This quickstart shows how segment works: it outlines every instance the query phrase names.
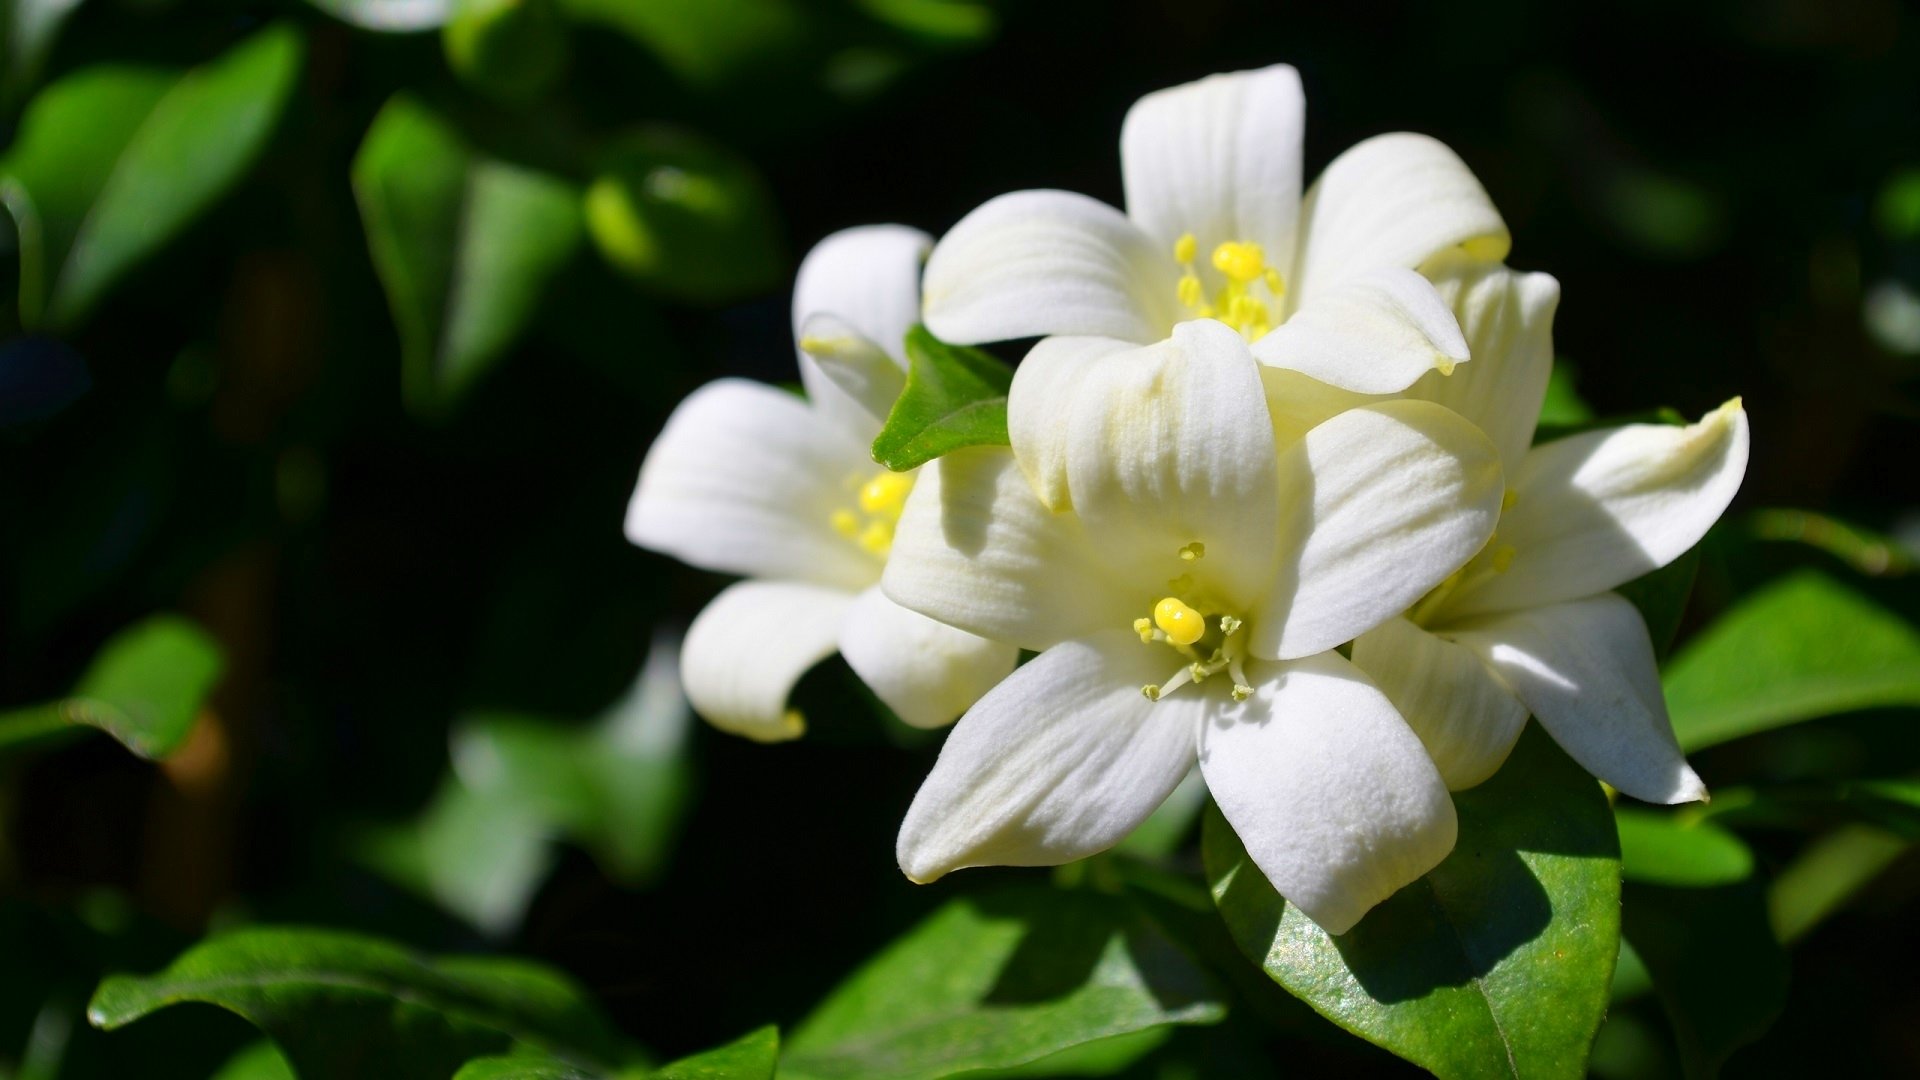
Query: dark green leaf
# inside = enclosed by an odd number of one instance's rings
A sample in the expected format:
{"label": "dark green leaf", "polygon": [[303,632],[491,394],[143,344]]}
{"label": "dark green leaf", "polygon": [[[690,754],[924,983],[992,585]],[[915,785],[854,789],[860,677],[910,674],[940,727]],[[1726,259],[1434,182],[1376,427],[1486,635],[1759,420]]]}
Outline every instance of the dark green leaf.
{"label": "dark green leaf", "polygon": [[1618,947],[1620,870],[1612,816],[1599,786],[1534,725],[1530,726],[1504,767],[1481,786],[1455,795],[1460,834],[1454,853],[1428,876],[1393,895],[1342,937],[1331,937],[1275,893],[1216,809],[1207,817],[1202,844],[1216,902],[1236,941],[1272,978],[1335,1023],[1443,1077],[1575,1077],[1583,1075],[1588,1048],[1605,1010]]}
{"label": "dark green leaf", "polygon": [[1627,880],[1666,885],[1701,887],[1730,884],[1744,880],[1754,871],[1753,856],[1744,843],[1731,833],[1705,820],[1683,821],[1673,814],[1632,807],[1617,807],[1615,813],[1621,849],[1623,874]]}
{"label": "dark green leaf", "polygon": [[1664,659],[1677,634],[1691,594],[1700,559],[1697,545],[1665,566],[1619,587],[1615,590],[1636,606],[1646,623],[1658,657]]}
{"label": "dark green leaf", "polygon": [[448,407],[515,343],[536,312],[549,285],[580,245],[581,229],[577,189],[560,178],[477,154],[441,116],[406,95],[399,95],[382,108],[354,160],[353,181],[373,258],[401,337],[407,398],[415,409],[431,413]]}
{"label": "dark green leaf", "polygon": [[1762,1035],[1784,1004],[1787,984],[1787,959],[1769,927],[1765,893],[1756,877],[1742,882],[1705,888],[1671,887],[1629,881],[1622,896],[1624,931],[1649,972],[1656,994],[1669,1017],[1686,1071],[1692,1077],[1712,1076],[1730,1052]]}
{"label": "dark green leaf", "polygon": [[502,958],[470,957],[427,958],[377,939],[328,930],[260,927],[229,932],[196,945],[163,971],[151,976],[111,976],[101,983],[88,1009],[92,1024],[110,1031],[175,1003],[202,1002],[228,1009],[260,1028],[277,1043],[304,1080],[377,1076],[402,1080],[443,1080],[470,1058],[526,1046],[587,1068],[607,1068],[626,1057],[626,1050],[592,1006],[568,980],[535,964]]}
{"label": "dark green leaf", "polygon": [[1090,892],[1029,888],[952,901],[843,983],[788,1039],[780,1070],[781,1080],[920,1080],[974,1069],[1014,1067],[1079,1044],[1169,1024],[1211,1023],[1224,1014],[1215,989],[1195,964],[1124,900]]}
{"label": "dark green leaf", "polygon": [[244,1048],[226,1062],[210,1080],[299,1080],[279,1050],[271,1041],[261,1040]]}
{"label": "dark green leaf", "polygon": [[477,1058],[467,1063],[454,1075],[453,1080],[606,1080],[606,1075],[585,1070],[547,1056],[511,1055]]}
{"label": "dark green leaf", "polygon": [[561,76],[567,62],[568,42],[566,28],[555,0],[460,0],[453,17],[443,28],[443,44],[449,66],[470,86],[484,94],[508,102],[527,102],[539,96]]}
{"label": "dark green leaf", "polygon": [[177,616],[157,616],[120,632],[106,642],[67,699],[0,715],[0,750],[80,724],[106,731],[137,755],[151,760],[168,756],[183,743],[222,670],[224,659],[216,643],[193,623]]}
{"label": "dark green leaf", "polygon": [[452,14],[455,0],[308,0],[317,8],[343,21],[365,29],[390,32],[407,32],[433,29],[443,24]]}
{"label": "dark green leaf", "polygon": [[872,447],[875,460],[896,472],[911,470],[953,450],[979,445],[1008,446],[1006,396],[1014,374],[1008,366],[982,350],[942,343],[919,325],[910,330],[906,342],[909,365],[906,385]]}
{"label": "dark green leaf", "polygon": [[1768,541],[1801,543],[1825,552],[1857,572],[1868,576],[1899,575],[1913,572],[1917,561],[1893,538],[1831,516],[1801,509],[1770,509],[1755,511],[1744,520],[1745,529],[1755,538]]}
{"label": "dark green leaf", "polygon": [[1796,941],[1842,906],[1912,846],[1909,841],[1877,828],[1857,825],[1843,827],[1813,842],[1779,873],[1768,894],[1769,921],[1780,941],[1790,943]]}
{"label": "dark green leaf", "polygon": [[801,6],[779,0],[649,0],[643,4],[627,0],[564,0],[564,6],[573,19],[605,25],[655,55],[663,65],[686,82],[708,89],[754,73],[770,61],[804,46],[809,36]]}
{"label": "dark green leaf", "polygon": [[779,1033],[776,1027],[766,1026],[721,1047],[693,1055],[665,1065],[652,1074],[649,1080],[773,1080],[780,1053]]}
{"label": "dark green leaf", "polygon": [[1538,420],[1540,427],[1563,428],[1589,423],[1595,419],[1594,411],[1579,395],[1575,386],[1577,372],[1565,360],[1556,360],[1553,366]]}
{"label": "dark green leaf", "polygon": [[1748,597],[1689,643],[1669,664],[1663,682],[1680,745],[1691,751],[1780,726],[1869,707],[1920,704],[1920,637],[1910,625],[1824,574],[1809,570],[1785,578]]}

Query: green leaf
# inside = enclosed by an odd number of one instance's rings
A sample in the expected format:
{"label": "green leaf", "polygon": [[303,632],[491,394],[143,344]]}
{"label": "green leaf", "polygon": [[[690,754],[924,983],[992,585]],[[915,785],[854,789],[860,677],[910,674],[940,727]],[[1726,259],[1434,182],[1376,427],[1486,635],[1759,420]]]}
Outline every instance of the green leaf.
{"label": "green leaf", "polygon": [[781,1080],[926,1080],[972,1069],[1013,1067],[1077,1045],[1170,1024],[1212,1023],[1224,1015],[1217,991],[1198,967],[1124,899],[1090,892],[1027,888],[950,901],[842,984],[788,1038],[780,1069]]}
{"label": "green leaf", "polygon": [[1576,426],[1592,422],[1596,417],[1592,409],[1580,396],[1575,386],[1577,372],[1567,361],[1560,359],[1554,362],[1537,422],[1539,426],[1553,428]]}
{"label": "green leaf", "polygon": [[27,113],[21,138],[0,167],[0,184],[22,234],[21,310],[24,323],[69,330],[81,323],[113,285],[192,224],[239,181],[268,144],[295,85],[305,49],[296,30],[286,25],[270,27],[175,81],[159,71],[111,67],[82,70],[50,88]]}
{"label": "green leaf", "polygon": [[652,1074],[650,1080],[773,1080],[780,1053],[780,1041],[777,1027],[766,1026],[721,1047],[693,1055],[665,1065]]}
{"label": "green leaf", "polygon": [[1920,704],[1920,635],[1908,623],[1820,572],[1809,570],[1794,574],[1750,595],[1690,642],[1669,664],[1663,682],[1676,733],[1683,748],[1692,751],[1788,724],[1871,707]]}
{"label": "green leaf", "polygon": [[809,43],[808,25],[802,7],[785,0],[649,0],[643,4],[627,0],[562,0],[569,15],[576,20],[601,24],[619,33],[654,55],[662,64],[685,82],[704,89],[713,89],[766,68]]}
{"label": "green leaf", "polygon": [[488,96],[510,103],[528,103],[558,81],[567,63],[568,43],[566,28],[555,0],[458,0],[454,16],[442,29],[443,47],[450,67],[466,84]]}
{"label": "green leaf", "polygon": [[1008,446],[1006,399],[1013,375],[1012,369],[982,349],[944,344],[919,325],[909,331],[905,345],[910,364],[905,387],[871,449],[876,461],[895,471],[908,471],[949,452],[970,446]]}
{"label": "green leaf", "polygon": [[515,343],[534,317],[549,285],[579,248],[582,234],[577,189],[563,179],[476,153],[444,118],[404,93],[390,100],[377,116],[355,158],[351,175],[373,258],[401,338],[406,398],[415,410],[429,414],[448,408]]}
{"label": "green leaf", "polygon": [[1690,1077],[1712,1076],[1730,1052],[1762,1035],[1785,1003],[1788,960],[1769,927],[1765,892],[1756,876],[1741,882],[1705,888],[1663,886],[1629,881],[1622,898],[1624,932],[1647,969],[1655,991],[1670,1020],[1686,1071]]}
{"label": "green leaf", "polygon": [[1841,907],[1910,848],[1910,841],[1873,827],[1857,825],[1840,828],[1813,842],[1779,873],[1768,893],[1769,921],[1780,941],[1789,944],[1799,939]]}
{"label": "green leaf", "polygon": [[1345,935],[1333,938],[1280,897],[1252,862],[1216,808],[1206,818],[1202,850],[1217,905],[1238,946],[1276,981],[1336,1024],[1449,1080],[1459,1077],[1579,1077],[1606,1006],[1618,947],[1620,870],[1612,817],[1599,785],[1531,724],[1503,769],[1481,786],[1454,795],[1460,834],[1453,854],[1431,873],[1383,902]]}
{"label": "green leaf", "polygon": [[454,1075],[453,1080],[605,1080],[605,1074],[593,1073],[546,1056],[511,1055],[477,1058],[468,1062]]}
{"label": "green leaf", "polygon": [[309,0],[316,8],[350,24],[364,29],[389,32],[408,32],[432,29],[443,25],[452,15],[455,0]]}
{"label": "green leaf", "polygon": [[1646,623],[1658,657],[1664,659],[1678,631],[1691,595],[1700,560],[1699,549],[1697,545],[1665,566],[1619,587],[1615,590],[1636,606]]}
{"label": "green leaf", "polygon": [[188,950],[163,971],[151,976],[110,976],[97,988],[89,1007],[89,1020],[110,1031],[170,1005],[196,1001],[224,1008],[250,1021],[275,1041],[304,1080],[377,1076],[399,1080],[443,1080],[470,1058],[526,1047],[590,1069],[610,1067],[627,1056],[627,1049],[571,981],[541,966],[517,960],[483,957],[426,957],[374,938],[320,929],[255,927],[215,936]]}
{"label": "green leaf", "polygon": [[260,1040],[240,1050],[224,1064],[210,1080],[299,1080],[278,1048],[270,1040]]}
{"label": "green leaf", "polygon": [[1623,875],[1627,880],[1677,886],[1700,887],[1728,884],[1745,880],[1755,868],[1752,853],[1737,836],[1704,820],[1683,821],[1674,814],[1632,807],[1615,807],[1615,817],[1621,850]]}
{"label": "green leaf", "polygon": [[80,724],[106,731],[139,757],[158,760],[174,752],[185,740],[225,664],[217,644],[192,622],[174,615],[156,616],[122,631],[106,642],[66,699],[0,715],[0,751]]}

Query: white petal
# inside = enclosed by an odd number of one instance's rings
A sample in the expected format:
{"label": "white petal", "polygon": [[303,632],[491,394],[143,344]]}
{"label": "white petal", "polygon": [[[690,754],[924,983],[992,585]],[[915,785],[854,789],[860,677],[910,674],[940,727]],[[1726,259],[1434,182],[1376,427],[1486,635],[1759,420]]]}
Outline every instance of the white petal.
{"label": "white petal", "polygon": [[1452,371],[1455,365],[1468,359],[1468,347],[1454,315],[1428,280],[1412,270],[1384,266],[1322,293],[1253,345],[1254,356],[1266,365],[1300,372],[1336,387],[1364,394],[1384,394],[1400,392],[1431,371]]}
{"label": "white petal", "polygon": [[1425,746],[1450,791],[1469,789],[1491,777],[1502,765],[1523,730],[1529,711],[1512,692],[1491,673],[1475,652],[1425,630],[1404,619],[1396,617],[1355,639],[1351,660],[1380,687]]}
{"label": "white petal", "polygon": [[[800,332],[799,346],[807,362],[802,365],[803,376],[810,374],[814,381],[808,393],[819,409],[834,414],[851,436],[870,441],[880,430],[905,384],[907,371],[892,356],[835,314],[817,314],[807,319]],[[854,406],[858,415],[847,413],[842,403]]]}
{"label": "white petal", "polygon": [[1448,375],[1432,372],[1408,389],[1405,396],[1432,401],[1455,410],[1482,429],[1497,447],[1510,482],[1516,476],[1529,446],[1551,372],[1553,356],[1551,330],[1560,295],[1559,283],[1548,274],[1515,272],[1502,265],[1475,260],[1460,253],[1432,261],[1424,269],[1458,320],[1473,361]]}
{"label": "white petal", "polygon": [[1177,263],[1120,211],[1085,196],[1059,191],[1026,191],[997,197],[971,212],[938,242],[926,266],[923,309],[928,329],[945,341],[970,343],[1052,335],[1104,336],[1145,343],[1163,339],[1178,315]]}
{"label": "white petal", "polygon": [[1503,488],[1497,455],[1484,435],[1456,414],[1427,402],[1395,401],[1349,410],[1318,426],[1280,456],[1280,477],[1283,495],[1280,568],[1271,592],[1254,617],[1250,647],[1257,656],[1287,658],[1309,655],[1344,643],[1402,612],[1473,557],[1485,544],[1497,521]]}
{"label": "white petal", "polygon": [[[1273,573],[1278,512],[1274,449],[1256,362],[1237,333],[1213,319],[1182,322],[1167,341],[1088,365],[1068,425],[1067,466],[1072,503],[1103,560],[1140,592],[1138,603],[1152,605],[1165,581],[1190,573],[1232,611],[1243,612],[1266,587]],[[1181,552],[1198,541],[1203,557],[1189,562]]]}
{"label": "white petal", "polygon": [[1212,795],[1258,867],[1284,897],[1331,934],[1345,934],[1370,909],[1442,862],[1454,846],[1458,824],[1448,793],[1425,750],[1380,691],[1338,654],[1325,653],[1289,662],[1257,662],[1247,669],[1256,694],[1241,705],[1214,713],[1201,727],[1200,764]]}
{"label": "white petal", "polygon": [[1379,398],[1338,388],[1296,371],[1261,365],[1261,379],[1277,448],[1283,451],[1299,441],[1309,431],[1335,416],[1350,409],[1379,403]]}
{"label": "white petal", "polygon": [[877,580],[881,563],[832,530],[832,513],[854,504],[848,480],[876,470],[865,450],[791,393],[746,380],[726,379],[710,383],[687,397],[675,410],[648,453],[626,516],[626,535],[634,544],[671,555],[693,566],[725,573],[804,580],[858,591]]}
{"label": "white petal", "polygon": [[898,525],[882,586],[896,603],[963,630],[1028,649],[1040,650],[1104,627],[1131,624],[1137,600],[1116,589],[1102,575],[1092,545],[1076,515],[1053,513],[1039,502],[1007,449],[975,448],[950,453],[923,468]]}
{"label": "white petal", "polygon": [[1014,669],[1019,650],[948,626],[892,603],[876,586],[859,595],[843,624],[839,649],[849,665],[883,702],[907,723],[928,729],[950,723]]}
{"label": "white petal", "polygon": [[1281,268],[1291,264],[1301,195],[1305,101],[1298,73],[1287,65],[1276,65],[1259,70],[1216,75],[1144,96],[1130,109],[1122,128],[1121,149],[1127,211],[1170,255],[1172,244],[1184,233],[1193,232],[1203,254],[1224,241],[1257,242]]}
{"label": "white petal", "polygon": [[[797,342],[806,334],[805,324],[816,315],[833,315],[859,336],[877,345],[904,370],[904,339],[908,329],[920,320],[920,268],[931,246],[931,238],[922,231],[901,225],[867,225],[841,230],[820,241],[803,260],[796,277],[792,307],[792,327]],[[799,360],[802,382],[815,406],[863,440],[869,441],[879,428],[869,404],[850,397],[820,370],[813,358],[801,349]]]}
{"label": "white petal", "polygon": [[1303,307],[1317,297],[1371,270],[1386,266],[1416,269],[1432,257],[1452,247],[1463,246],[1474,258],[1497,263],[1511,247],[1508,231],[1480,183],[1452,150],[1428,136],[1395,132],[1368,139],[1348,149],[1329,165],[1306,195],[1301,256],[1293,280],[1296,305]]}
{"label": "white petal", "polygon": [[1036,493],[1051,509],[1064,510],[1071,506],[1067,479],[1067,426],[1062,419],[1072,414],[1073,404],[1091,368],[1105,357],[1136,348],[1134,344],[1110,338],[1057,336],[1036,343],[1016,369],[1007,404],[1007,422],[1013,453]]}
{"label": "white petal", "polygon": [[793,687],[808,669],[834,653],[841,625],[854,597],[847,592],[826,587],[785,582],[744,581],[724,589],[696,618],[686,634],[681,657],[681,673],[687,697],[697,712],[717,728],[765,743],[797,738],[804,730],[804,720],[786,704]]}
{"label": "white petal", "polygon": [[1097,853],[1123,840],[1163,802],[1194,763],[1196,728],[1209,696],[1191,692],[1148,702],[1140,686],[1165,679],[1170,652],[1162,646],[1145,646],[1129,631],[1118,629],[1053,647],[1017,670],[958,721],[906,816],[897,843],[898,862],[909,878],[923,884],[962,867],[989,865],[1055,865]]}
{"label": "white petal", "polygon": [[1506,681],[1563,749],[1592,774],[1632,797],[1661,804],[1703,800],[1707,791],[1678,748],[1664,701],[1648,632],[1639,611],[1617,594],[1607,593],[1580,600],[1475,620],[1456,630],[1456,641],[1478,653]]}
{"label": "white petal", "polygon": [[1697,543],[1728,506],[1743,479],[1749,451],[1748,422],[1737,398],[1689,427],[1642,424],[1592,432],[1547,443],[1528,452],[1513,485],[1516,500],[1501,518],[1497,543],[1514,549],[1509,569],[1461,589],[1446,605],[1447,617],[1531,607],[1603,592],[1669,563]]}

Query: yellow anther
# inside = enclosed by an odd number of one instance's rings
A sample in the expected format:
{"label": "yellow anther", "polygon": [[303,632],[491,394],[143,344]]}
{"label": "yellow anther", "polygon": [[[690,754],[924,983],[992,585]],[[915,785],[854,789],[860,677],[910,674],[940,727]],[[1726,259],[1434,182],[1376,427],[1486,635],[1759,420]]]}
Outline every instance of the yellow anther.
{"label": "yellow anther", "polygon": [[1150,701],[1158,701],[1161,691],[1159,686],[1154,684],[1147,684],[1142,687],[1141,691],[1144,697]]}
{"label": "yellow anther", "polygon": [[856,542],[862,549],[876,556],[884,556],[890,552],[894,530],[890,525],[879,521],[870,521],[857,537]]}
{"label": "yellow anther", "polygon": [[1200,640],[1206,630],[1204,618],[1200,613],[1176,597],[1169,596],[1158,602],[1155,607],[1153,617],[1155,625],[1176,645],[1191,645]]}
{"label": "yellow anther", "polygon": [[1244,625],[1242,620],[1232,615],[1222,615],[1219,619],[1219,625],[1223,636],[1231,637]]}
{"label": "yellow anther", "polygon": [[1494,552],[1491,558],[1491,564],[1495,573],[1505,573],[1512,565],[1517,555],[1516,549],[1510,545],[1500,547]]}
{"label": "yellow anther", "polygon": [[1231,693],[1232,700],[1238,702],[1246,700],[1253,692],[1251,687],[1243,684],[1236,683],[1233,687]]}
{"label": "yellow anther", "polygon": [[1190,264],[1197,255],[1197,241],[1193,233],[1187,231],[1179,237],[1174,246],[1174,258],[1176,262],[1182,265]]}
{"label": "yellow anther", "polygon": [[1182,560],[1191,562],[1204,557],[1206,548],[1202,542],[1194,541],[1179,549],[1179,555]]}
{"label": "yellow anther", "polygon": [[1155,632],[1152,618],[1142,617],[1133,621],[1133,628],[1143,643],[1150,643],[1154,641]]}
{"label": "yellow anther", "polygon": [[1178,299],[1182,305],[1188,308],[1198,308],[1203,307],[1203,299],[1202,284],[1198,276],[1190,272],[1183,275],[1179,280],[1177,286]]}
{"label": "yellow anther", "polygon": [[1511,510],[1517,502],[1518,497],[1516,489],[1509,488],[1504,491],[1501,506],[1502,512]]}
{"label": "yellow anther", "polygon": [[1285,292],[1284,282],[1277,270],[1270,267],[1264,271],[1264,280],[1275,297],[1283,296]]}
{"label": "yellow anther", "polygon": [[1211,257],[1213,267],[1236,282],[1246,283],[1262,277],[1267,268],[1264,262],[1264,255],[1258,244],[1239,242],[1227,242],[1215,247]]}
{"label": "yellow anther", "polygon": [[861,509],[871,515],[897,517],[913,484],[913,478],[907,474],[888,471],[877,474],[860,488],[858,500]]}
{"label": "yellow anther", "polygon": [[852,512],[844,509],[835,512],[830,519],[831,524],[835,531],[850,539],[856,538],[860,532],[860,525],[859,518]]}

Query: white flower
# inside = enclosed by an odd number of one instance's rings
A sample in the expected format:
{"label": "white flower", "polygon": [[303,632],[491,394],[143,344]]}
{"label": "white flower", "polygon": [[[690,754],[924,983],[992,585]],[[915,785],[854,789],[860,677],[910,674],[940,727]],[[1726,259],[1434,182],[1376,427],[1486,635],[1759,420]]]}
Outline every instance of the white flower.
{"label": "white flower", "polygon": [[877,587],[913,475],[889,472],[873,462],[869,448],[904,380],[901,346],[919,311],[918,276],[929,238],[899,225],[844,230],[819,243],[803,262],[796,282],[793,311],[806,399],[756,382],[724,378],[695,391],[676,409],[647,455],[625,522],[631,541],[705,569],[747,577],[721,592],[688,629],[682,659],[684,688],[696,709],[717,727],[767,742],[797,737],[805,725],[787,701],[801,674],[837,649],[878,696],[908,723],[930,727],[950,721],[1014,668],[1016,649],[947,627],[890,602]]}
{"label": "white flower", "polygon": [[1502,484],[1495,450],[1471,424],[1430,402],[1397,401],[1350,409],[1278,451],[1257,365],[1240,335],[1215,320],[1182,322],[1166,342],[1108,356],[1073,380],[1015,384],[1014,393],[1046,396],[1020,406],[1053,413],[1067,511],[1044,506],[1007,449],[968,449],[931,466],[908,501],[882,585],[895,601],[947,623],[1040,653],[962,716],[906,817],[897,844],[901,869],[920,882],[966,866],[1055,864],[1093,854],[1121,840],[1158,806],[1197,760],[1214,797],[1276,888],[1332,933],[1345,931],[1375,904],[1438,864],[1455,842],[1454,809],[1432,762],[1383,694],[1332,649],[1409,606],[1482,548],[1498,512]]}
{"label": "white flower", "polygon": [[1297,72],[1285,65],[1219,76],[1147,95],[1130,110],[1120,135],[1126,214],[1088,197],[1059,191],[1024,191],[992,199],[961,220],[936,246],[925,271],[925,322],[943,340],[974,342],[1058,335],[1096,337],[1137,344],[1160,341],[1180,322],[1206,316],[1222,320],[1249,338],[1261,363],[1300,372],[1347,390],[1376,394],[1399,391],[1431,369],[1447,370],[1468,355],[1453,320],[1430,284],[1414,271],[1439,253],[1460,249],[1483,261],[1503,259],[1510,244],[1506,228],[1475,177],[1447,147],[1426,136],[1398,132],[1366,140],[1336,158],[1302,200],[1303,96]]}
{"label": "white flower", "polygon": [[1728,506],[1744,475],[1749,447],[1748,422],[1737,398],[1688,427],[1636,424],[1564,438],[1528,449],[1551,367],[1551,322],[1560,291],[1551,277],[1459,261],[1435,273],[1466,331],[1476,362],[1451,380],[1422,380],[1409,393],[1447,405],[1481,426],[1500,449],[1511,488],[1494,538],[1479,556],[1407,612],[1357,639],[1351,658],[1383,688],[1424,741],[1452,790],[1477,785],[1500,768],[1530,713],[1577,762],[1617,789],[1638,799],[1669,804],[1705,798],[1705,787],[1681,755],[1667,714],[1648,631],[1637,609],[1611,589],[1670,562],[1695,544]]}

